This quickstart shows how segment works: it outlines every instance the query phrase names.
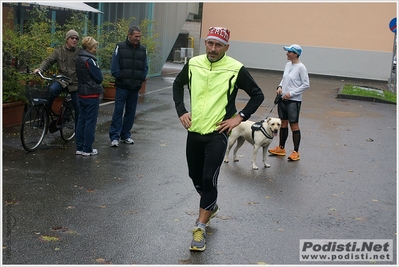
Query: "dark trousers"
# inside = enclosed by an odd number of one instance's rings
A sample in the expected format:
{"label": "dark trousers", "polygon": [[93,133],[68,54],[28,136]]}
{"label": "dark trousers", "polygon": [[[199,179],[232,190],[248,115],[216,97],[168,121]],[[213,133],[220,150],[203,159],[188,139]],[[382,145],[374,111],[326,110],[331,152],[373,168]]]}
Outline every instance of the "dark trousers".
{"label": "dark trousers", "polygon": [[211,210],[216,203],[218,194],[217,187],[218,177],[221,165],[223,161],[228,142],[228,138],[226,134],[221,134],[217,132],[214,132],[210,134],[203,135],[196,133],[188,132],[186,148],[186,156],[188,165],[189,175],[193,182],[195,188],[201,196],[200,203],[200,208],[207,210]]}
{"label": "dark trousers", "polygon": [[126,89],[116,88],[115,103],[114,111],[110,128],[109,133],[110,141],[122,139],[123,140],[131,137],[131,133],[130,131],[133,126],[135,118],[136,111],[138,100],[138,90],[134,90]]}
{"label": "dark trousers", "polygon": [[93,151],[92,145],[95,139],[95,132],[96,126],[99,110],[99,105],[100,101],[98,97],[96,98],[83,98],[79,97],[79,104],[80,110],[77,125],[75,137],[76,141],[76,150],[85,152],[89,153]]}

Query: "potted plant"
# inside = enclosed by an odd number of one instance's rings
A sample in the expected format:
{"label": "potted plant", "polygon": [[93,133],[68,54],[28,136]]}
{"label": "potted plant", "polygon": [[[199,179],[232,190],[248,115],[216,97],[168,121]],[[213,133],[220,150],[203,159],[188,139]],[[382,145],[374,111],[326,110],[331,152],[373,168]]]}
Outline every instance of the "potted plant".
{"label": "potted plant", "polygon": [[111,74],[107,73],[103,73],[103,80],[102,84],[104,89],[103,98],[103,99],[110,100],[115,100],[115,96],[116,90],[114,80],[115,79]]}
{"label": "potted plant", "polygon": [[3,121],[3,127],[5,128],[20,125],[22,122],[24,110],[26,102],[25,91],[25,78],[20,69],[20,63],[18,49],[14,44],[18,42],[19,34],[14,33],[12,29],[6,29],[3,33],[3,66],[2,89],[2,99]]}
{"label": "potted plant", "polygon": [[[30,66],[38,65],[40,61],[48,55],[48,46],[51,42],[52,38],[49,20],[45,17],[46,11],[38,8],[33,8],[30,12],[30,19],[25,22],[23,32],[20,29],[19,25],[12,26],[8,24],[3,25],[2,39],[3,45],[2,53],[3,57],[3,79],[2,83],[3,121],[3,126],[5,127],[18,125],[22,122],[24,107],[26,103],[25,88],[27,82],[40,81],[34,76],[29,74]],[[13,111],[8,111],[9,106],[13,106]],[[9,17],[13,18],[13,12],[9,12]],[[17,112],[15,109],[15,105],[20,107]],[[14,122],[12,120],[15,116],[18,120]]]}
{"label": "potted plant", "polygon": [[21,124],[22,122],[25,105],[26,104],[25,89],[22,76],[15,68],[3,68],[3,82],[2,86],[3,94],[3,102],[2,106],[3,114],[3,127],[6,128],[16,126]]}

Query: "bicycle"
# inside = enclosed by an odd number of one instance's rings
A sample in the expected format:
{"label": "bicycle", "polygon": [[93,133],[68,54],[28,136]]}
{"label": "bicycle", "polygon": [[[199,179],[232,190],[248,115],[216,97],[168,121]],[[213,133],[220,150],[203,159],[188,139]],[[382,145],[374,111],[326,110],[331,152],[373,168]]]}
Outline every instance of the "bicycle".
{"label": "bicycle", "polygon": [[65,141],[70,141],[75,135],[75,111],[71,101],[71,97],[67,90],[67,86],[65,89],[67,95],[63,100],[62,105],[57,115],[48,104],[48,100],[51,94],[49,87],[53,81],[57,80],[68,84],[69,77],[59,75],[55,75],[51,78],[43,76],[39,71],[37,74],[47,82],[44,86],[36,85],[26,85],[26,96],[29,101],[31,106],[26,113],[22,123],[20,136],[23,147],[30,152],[36,150],[41,143],[48,132],[53,133],[60,131],[61,138]]}

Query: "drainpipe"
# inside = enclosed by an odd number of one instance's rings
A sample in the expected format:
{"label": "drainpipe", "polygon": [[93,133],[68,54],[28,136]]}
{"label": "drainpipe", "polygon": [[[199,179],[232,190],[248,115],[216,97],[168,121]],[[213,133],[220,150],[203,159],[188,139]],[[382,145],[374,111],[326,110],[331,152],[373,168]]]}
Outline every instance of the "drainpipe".
{"label": "drainpipe", "polygon": [[[154,15],[154,3],[148,3],[148,12],[147,16],[148,20],[153,21]],[[148,58],[149,71],[151,68],[151,58]],[[150,30],[150,31],[152,35],[153,27],[153,23],[151,23]],[[149,73],[147,76],[150,77]]]}
{"label": "drainpipe", "polygon": [[[55,33],[56,23],[56,11],[52,10],[54,11],[51,11],[51,18],[52,20],[51,31],[53,37]],[[55,45],[54,40],[52,40],[51,48],[52,47],[56,46]]]}
{"label": "drainpipe", "polygon": [[[101,32],[102,18],[102,14],[104,13],[98,13],[97,16],[97,40],[100,40]],[[99,2],[98,9],[99,10],[102,12],[103,12],[103,3],[101,2]]]}
{"label": "drainpipe", "polygon": [[[101,13],[97,13],[97,41],[101,40],[102,30],[102,23],[103,25],[102,19],[103,19],[102,15],[104,15],[103,8],[103,3],[101,2],[99,2],[98,6],[98,10],[102,12]],[[99,43],[100,48],[101,48],[105,45],[103,43]],[[98,58],[98,59],[100,63],[100,67],[101,65],[101,57]]]}
{"label": "drainpipe", "polygon": [[153,20],[154,16],[154,3],[149,3],[148,6],[148,14],[147,16],[149,20]]}
{"label": "drainpipe", "polygon": [[194,38],[192,37],[188,37],[188,38],[191,42],[191,48],[194,48]]}
{"label": "drainpipe", "polygon": [[87,36],[88,19],[89,13],[89,12],[86,12],[85,15],[85,21],[84,30],[84,34],[82,35]]}

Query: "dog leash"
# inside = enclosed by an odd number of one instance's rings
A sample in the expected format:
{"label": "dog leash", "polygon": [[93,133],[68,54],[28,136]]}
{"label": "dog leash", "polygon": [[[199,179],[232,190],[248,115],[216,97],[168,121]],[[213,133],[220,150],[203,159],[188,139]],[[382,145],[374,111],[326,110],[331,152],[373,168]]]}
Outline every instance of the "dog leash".
{"label": "dog leash", "polygon": [[274,106],[272,108],[269,113],[264,120],[260,121],[262,122],[266,121],[269,116],[275,107],[280,101],[281,103],[282,97],[282,95],[276,95],[274,102]]}
{"label": "dog leash", "polygon": [[266,121],[269,116],[272,112],[274,108],[278,103],[274,104],[274,105],[267,116],[266,116],[264,120],[262,120],[262,122]]}

